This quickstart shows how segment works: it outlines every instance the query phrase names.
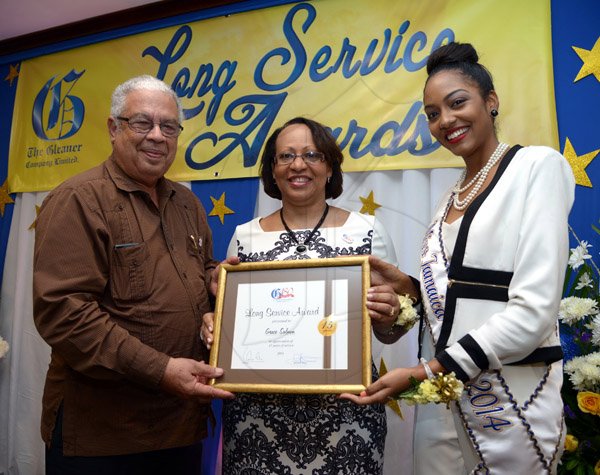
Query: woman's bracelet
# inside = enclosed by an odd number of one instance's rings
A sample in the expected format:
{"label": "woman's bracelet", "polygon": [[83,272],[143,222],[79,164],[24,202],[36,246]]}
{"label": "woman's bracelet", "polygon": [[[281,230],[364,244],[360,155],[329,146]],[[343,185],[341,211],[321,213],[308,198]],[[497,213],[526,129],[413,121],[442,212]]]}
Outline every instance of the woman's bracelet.
{"label": "woman's bracelet", "polygon": [[424,368],[426,374],[428,379],[432,379],[434,378],[434,374],[426,359],[424,358],[420,358],[420,362]]}

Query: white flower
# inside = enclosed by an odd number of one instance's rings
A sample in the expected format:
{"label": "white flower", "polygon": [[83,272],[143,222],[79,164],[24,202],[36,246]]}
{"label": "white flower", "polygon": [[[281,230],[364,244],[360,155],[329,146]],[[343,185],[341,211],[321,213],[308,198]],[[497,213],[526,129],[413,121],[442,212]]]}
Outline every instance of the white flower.
{"label": "white flower", "polygon": [[587,326],[592,332],[592,336],[591,340],[594,345],[599,346],[600,346],[600,316],[595,316]]}
{"label": "white flower", "polygon": [[1,337],[0,338],[0,359],[4,357],[8,352],[10,348],[8,342]]}
{"label": "white flower", "polygon": [[563,323],[570,325],[588,316],[598,315],[599,311],[597,307],[597,303],[594,299],[575,297],[566,297],[560,301],[559,318]]}
{"label": "white flower", "polygon": [[593,246],[587,243],[585,240],[580,242],[580,243],[576,248],[572,248],[568,263],[571,268],[575,270],[579,267],[584,264],[584,260],[591,259],[591,255],[588,252],[588,248]]}
{"label": "white flower", "polygon": [[574,290],[580,290],[587,287],[592,288],[593,288],[593,281],[590,277],[590,275],[586,272],[581,275],[581,276],[578,281],[577,285]]}
{"label": "white flower", "polygon": [[564,364],[564,372],[568,374],[573,386],[578,390],[587,390],[596,392],[600,391],[600,352],[595,352],[582,356],[575,357]]}

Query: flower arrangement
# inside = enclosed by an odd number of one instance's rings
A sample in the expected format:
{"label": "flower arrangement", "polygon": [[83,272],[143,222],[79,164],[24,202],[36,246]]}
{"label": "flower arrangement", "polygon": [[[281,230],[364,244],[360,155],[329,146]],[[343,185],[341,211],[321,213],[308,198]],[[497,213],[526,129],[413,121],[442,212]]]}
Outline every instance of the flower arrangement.
{"label": "flower arrangement", "polygon": [[434,403],[438,404],[443,402],[448,407],[451,401],[455,401],[459,399],[463,391],[464,387],[463,383],[455,377],[454,372],[446,374],[439,373],[432,378],[426,379],[420,382],[414,377],[410,377],[411,388],[393,397],[398,400],[404,400],[410,405]]}
{"label": "flower arrangement", "polygon": [[406,331],[410,330],[415,324],[418,320],[419,316],[414,306],[414,300],[407,295],[398,295],[398,298],[400,307],[400,311],[394,325],[402,327]]}
{"label": "flower arrangement", "polygon": [[10,348],[10,347],[7,341],[5,340],[0,336],[0,359],[2,359],[8,352]]}
{"label": "flower arrangement", "polygon": [[[429,378],[420,382],[415,378],[411,376],[410,381],[411,387],[405,391],[393,397],[393,399],[406,401],[410,405],[433,403],[445,403],[448,407],[451,402],[459,399],[464,388],[463,383],[455,377],[454,371],[445,375],[441,373],[434,375],[422,358],[422,362],[426,368]],[[416,301],[408,295],[398,295],[400,310],[396,320],[393,325],[400,327],[405,333],[412,328],[419,319],[419,315],[414,306]]]}
{"label": "flower arrangement", "polygon": [[562,393],[567,431],[564,453],[558,471],[559,475],[568,473],[600,475],[600,291],[599,287],[600,271],[594,262],[590,253],[591,245],[585,241],[581,241],[575,236],[579,245],[571,250],[565,281],[564,294],[559,311],[562,344],[565,351],[564,378]]}

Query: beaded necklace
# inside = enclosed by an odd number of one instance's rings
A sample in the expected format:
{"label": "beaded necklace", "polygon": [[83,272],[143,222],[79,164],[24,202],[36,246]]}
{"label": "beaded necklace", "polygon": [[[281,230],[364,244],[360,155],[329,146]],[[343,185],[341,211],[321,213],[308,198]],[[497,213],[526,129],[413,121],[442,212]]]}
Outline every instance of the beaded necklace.
{"label": "beaded necklace", "polygon": [[[490,157],[484,167],[465,185],[461,187],[460,185],[466,177],[466,169],[464,170],[454,188],[452,197],[453,207],[460,212],[466,209],[478,193],[483,185],[490,171],[493,167],[500,159],[508,149],[509,145],[505,143],[499,143],[495,150]],[[459,195],[472,187],[473,187],[463,201],[459,200]]]}

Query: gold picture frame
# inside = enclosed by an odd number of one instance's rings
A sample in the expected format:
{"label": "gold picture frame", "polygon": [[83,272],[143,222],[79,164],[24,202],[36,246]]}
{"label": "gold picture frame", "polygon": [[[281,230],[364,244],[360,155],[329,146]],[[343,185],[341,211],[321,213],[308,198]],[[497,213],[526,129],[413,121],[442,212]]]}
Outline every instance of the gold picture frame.
{"label": "gold picture frame", "polygon": [[210,365],[224,368],[224,375],[209,383],[220,389],[237,392],[308,393],[359,393],[371,383],[371,324],[366,305],[366,297],[370,282],[370,270],[367,256],[351,256],[339,258],[313,259],[242,263],[237,265],[224,264],[220,266]]}

